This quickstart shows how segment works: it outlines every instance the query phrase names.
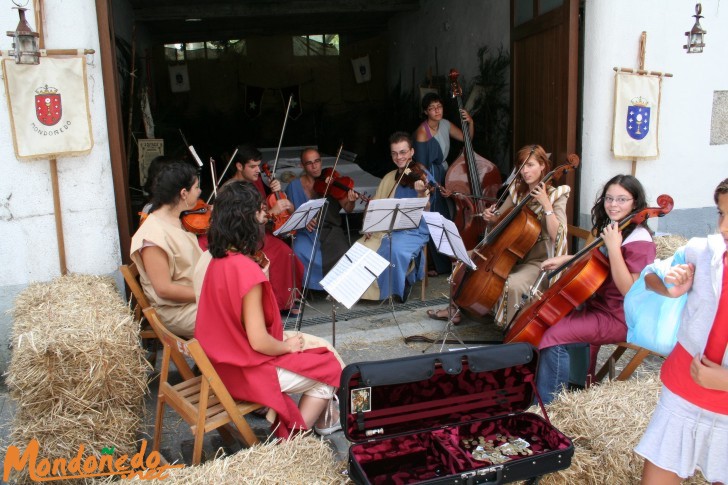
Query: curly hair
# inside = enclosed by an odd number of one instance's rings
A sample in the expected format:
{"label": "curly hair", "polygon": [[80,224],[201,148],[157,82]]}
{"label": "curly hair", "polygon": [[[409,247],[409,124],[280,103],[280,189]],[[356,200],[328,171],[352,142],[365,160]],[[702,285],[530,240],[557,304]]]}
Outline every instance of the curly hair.
{"label": "curly hair", "polygon": [[198,172],[196,168],[187,163],[180,161],[175,161],[171,162],[166,162],[158,171],[151,186],[152,195],[151,200],[152,205],[151,212],[159,208],[164,205],[176,204],[180,198],[180,193],[183,188],[189,191],[198,179]]}
{"label": "curly hair", "polygon": [[[551,171],[552,166],[547,154],[543,148],[540,145],[534,144],[522,147],[516,154],[516,166],[519,167],[523,164],[530,158],[532,158],[543,166],[541,173],[541,178]],[[523,179],[522,174],[519,172],[516,176],[516,190],[519,198],[529,192],[528,186]],[[551,185],[550,180],[546,185]]]}
{"label": "curly hair", "polygon": [[714,201],[717,206],[718,203],[719,195],[728,194],[728,178],[727,178],[725,179],[719,183],[715,190],[714,195]]}
{"label": "curly hair", "polygon": [[[604,207],[604,200],[606,193],[610,186],[617,185],[623,188],[629,192],[633,199],[634,205],[632,212],[640,211],[647,207],[647,202],[644,188],[638,179],[630,175],[626,175],[620,174],[607,181],[602,190],[601,194],[596,200],[591,212],[591,216],[593,228],[593,234],[599,235],[602,231],[611,221]],[[637,226],[633,224],[629,224],[622,232],[623,237],[625,240]],[[648,229],[646,220],[638,225]]]}
{"label": "curly hair", "polygon": [[443,105],[442,99],[439,94],[430,92],[424,95],[421,101],[422,110],[426,113],[431,103],[438,102]]}
{"label": "curly hair", "polygon": [[219,193],[212,212],[210,226],[208,233],[209,251],[214,258],[221,258],[226,256],[228,250],[233,248],[243,254],[250,256],[263,247],[264,229],[257,219],[255,214],[261,209],[262,197],[253,184],[243,181],[229,182]]}

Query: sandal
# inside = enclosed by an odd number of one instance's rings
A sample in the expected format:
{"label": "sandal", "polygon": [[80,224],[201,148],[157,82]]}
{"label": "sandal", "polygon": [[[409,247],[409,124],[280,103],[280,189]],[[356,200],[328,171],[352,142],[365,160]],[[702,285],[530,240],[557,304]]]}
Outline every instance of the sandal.
{"label": "sandal", "polygon": [[[447,308],[444,309],[434,310],[433,309],[427,310],[426,314],[430,318],[435,320],[448,321],[449,319],[449,313]],[[452,323],[456,325],[460,323],[461,318],[461,314],[456,314],[452,319]]]}

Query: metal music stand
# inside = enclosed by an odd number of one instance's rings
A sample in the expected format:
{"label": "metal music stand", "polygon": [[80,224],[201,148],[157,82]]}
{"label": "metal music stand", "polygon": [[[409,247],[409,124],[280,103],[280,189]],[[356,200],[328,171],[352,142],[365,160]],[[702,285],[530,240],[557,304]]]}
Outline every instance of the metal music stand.
{"label": "metal music stand", "polygon": [[[324,198],[320,198],[307,201],[294,211],[286,222],[277,230],[272,233],[276,236],[289,235],[292,231],[301,230],[305,230],[305,228],[322,210],[326,210],[328,206],[328,200]],[[295,330],[299,332],[305,307],[308,305],[306,295],[306,291],[309,282],[317,244],[319,240],[319,236],[321,225],[320,220],[316,227],[311,253],[305,278],[298,298],[300,301],[300,310],[296,317]],[[290,312],[284,323],[284,330],[287,325],[290,316]],[[296,287],[291,295],[296,295],[299,291]],[[295,282],[295,269],[294,271],[294,284]],[[295,261],[292,262],[295,268]]]}
{"label": "metal music stand", "polygon": [[424,353],[437,343],[441,342],[440,351],[441,353],[450,334],[462,345],[467,349],[467,346],[455,331],[453,320],[460,312],[460,307],[453,311],[454,304],[453,299],[453,293],[454,283],[452,275],[454,272],[457,261],[470,266],[473,270],[477,269],[475,265],[468,255],[465,247],[457,228],[453,222],[445,218],[441,214],[434,212],[423,213],[429,231],[438,252],[455,259],[452,264],[453,271],[449,280],[449,289],[448,320],[446,324],[441,337],[432,341],[422,352]]}
{"label": "metal music stand", "polygon": [[365,212],[361,233],[384,232],[384,238],[389,238],[389,288],[390,292],[387,298],[394,321],[398,324],[394,310],[392,279],[393,279],[392,248],[392,232],[410,229],[416,229],[419,225],[424,209],[428,202],[429,198],[405,198],[401,199],[389,198],[387,199],[376,199],[370,201]]}

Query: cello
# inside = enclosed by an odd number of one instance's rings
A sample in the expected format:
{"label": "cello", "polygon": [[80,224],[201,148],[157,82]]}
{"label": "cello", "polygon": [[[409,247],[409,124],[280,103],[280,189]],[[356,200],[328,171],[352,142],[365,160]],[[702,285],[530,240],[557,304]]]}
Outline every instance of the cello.
{"label": "cello", "polygon": [[[485,197],[494,199],[501,184],[501,176],[495,164],[475,153],[473,149],[468,123],[460,116],[464,146],[462,154],[452,163],[447,172],[445,179],[445,188],[454,193],[452,195],[456,208],[454,222],[458,229],[465,245],[466,249],[472,249],[481,241],[486,229],[486,224],[479,216],[485,208]],[[459,115],[463,109],[462,90],[458,82],[459,72],[451,68],[449,75],[451,86],[452,97],[457,99]]]}
{"label": "cello", "polygon": [[[496,225],[474,250],[471,258],[477,267],[475,271],[460,263],[454,270],[452,277],[457,286],[453,300],[455,304],[467,313],[479,317],[485,316],[496,304],[502,293],[507,278],[514,264],[525,256],[536,243],[541,232],[541,221],[527,205],[533,196],[529,193],[516,205],[501,215]],[[539,183],[545,183],[556,177],[561,177],[564,173],[577,167],[580,161],[576,154],[570,154],[567,158],[567,162],[545,175]]]}
{"label": "cello", "polygon": [[[504,343],[519,342],[528,342],[537,347],[547,329],[556,324],[577,306],[584,302],[599,289],[609,274],[610,268],[608,259],[598,248],[603,245],[603,240],[600,236],[559,267],[547,274],[549,279],[566,270],[554,284],[541,294],[536,293],[536,299],[526,306],[522,307],[514,317],[506,331]],[[657,198],[658,207],[649,207],[636,212],[626,217],[619,225],[621,231],[630,224],[640,224],[650,217],[662,217],[671,211],[674,204],[671,196],[663,194]],[[537,288],[546,273],[543,271],[533,288]]]}

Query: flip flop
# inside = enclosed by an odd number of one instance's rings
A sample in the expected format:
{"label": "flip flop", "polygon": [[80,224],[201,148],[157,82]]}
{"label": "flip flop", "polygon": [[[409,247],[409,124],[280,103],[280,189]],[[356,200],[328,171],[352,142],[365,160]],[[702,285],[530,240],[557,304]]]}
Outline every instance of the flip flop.
{"label": "flip flop", "polygon": [[[449,317],[447,314],[447,309],[434,310],[430,309],[426,313],[429,318],[436,320],[444,321],[448,321]],[[456,325],[460,323],[460,316],[459,314],[454,317],[452,321]],[[446,312],[445,316],[438,315],[439,312]]]}

